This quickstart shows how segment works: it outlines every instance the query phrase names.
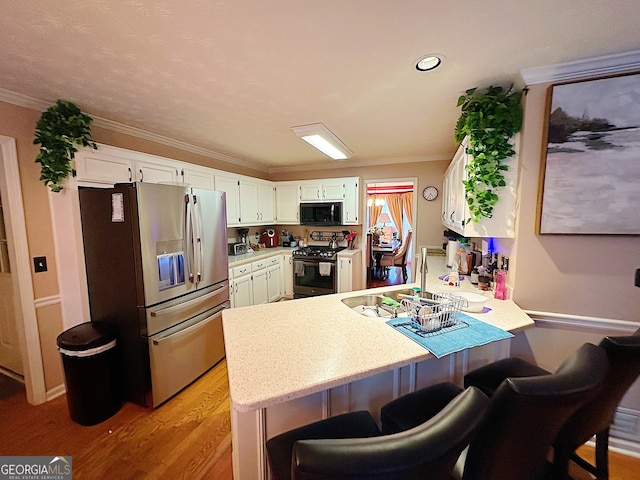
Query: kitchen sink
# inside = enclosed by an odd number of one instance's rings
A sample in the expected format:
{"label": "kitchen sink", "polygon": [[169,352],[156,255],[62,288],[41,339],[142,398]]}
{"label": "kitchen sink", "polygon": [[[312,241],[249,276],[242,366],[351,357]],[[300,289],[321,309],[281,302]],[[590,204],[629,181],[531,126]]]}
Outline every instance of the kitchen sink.
{"label": "kitchen sink", "polygon": [[[400,302],[404,297],[413,297],[413,291],[410,289],[398,289],[375,294],[369,294],[345,298],[341,300],[343,303],[354,311],[365,316],[392,318],[403,311],[399,307],[391,307],[382,303],[384,296]],[[431,292],[427,292],[426,298],[432,298]]]}

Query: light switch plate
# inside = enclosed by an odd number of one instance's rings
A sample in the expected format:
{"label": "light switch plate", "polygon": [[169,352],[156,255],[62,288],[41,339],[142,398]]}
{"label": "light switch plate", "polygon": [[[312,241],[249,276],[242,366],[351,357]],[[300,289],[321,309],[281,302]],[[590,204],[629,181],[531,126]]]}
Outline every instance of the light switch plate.
{"label": "light switch plate", "polygon": [[45,255],[40,257],[35,257],[33,258],[34,264],[34,269],[35,273],[44,272],[48,271],[47,270],[47,263]]}

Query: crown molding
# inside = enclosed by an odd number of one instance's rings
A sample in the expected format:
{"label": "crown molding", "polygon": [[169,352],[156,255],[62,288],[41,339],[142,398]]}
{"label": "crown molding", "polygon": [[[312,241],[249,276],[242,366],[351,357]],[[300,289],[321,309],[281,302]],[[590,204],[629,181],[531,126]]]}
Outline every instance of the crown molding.
{"label": "crown molding", "polygon": [[590,58],[574,61],[530,68],[521,70],[521,74],[526,84],[531,85],[545,83],[555,83],[587,78],[625,73],[640,70],[640,50],[632,51]]}
{"label": "crown molding", "polygon": [[[190,144],[142,129],[117,122],[97,116],[91,115],[91,112],[85,112],[92,116],[94,126],[119,133],[154,142],[159,144],[189,152],[234,165],[248,168],[266,173],[268,172],[268,167],[244,160],[239,159],[225,154]],[[51,106],[51,102],[47,102],[39,99],[0,88],[0,101],[42,112],[46,110]]]}
{"label": "crown molding", "polygon": [[394,164],[419,163],[429,161],[450,161],[453,156],[453,152],[449,153],[432,155],[428,156],[411,156],[392,158],[387,158],[363,160],[352,160],[354,159],[332,161],[332,164],[310,164],[279,167],[271,167],[268,171],[269,174],[283,173],[289,173],[303,171],[313,171],[328,168],[335,169],[354,168],[363,167],[361,168],[380,166]]}

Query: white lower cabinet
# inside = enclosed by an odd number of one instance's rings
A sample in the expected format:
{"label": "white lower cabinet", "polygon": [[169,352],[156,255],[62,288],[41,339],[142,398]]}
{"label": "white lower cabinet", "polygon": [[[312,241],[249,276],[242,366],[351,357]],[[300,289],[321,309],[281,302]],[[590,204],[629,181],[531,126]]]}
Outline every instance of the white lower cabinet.
{"label": "white lower cabinet", "polygon": [[238,307],[268,303],[278,301],[283,295],[283,281],[282,277],[283,263],[283,256],[279,254],[229,269],[230,295],[231,307]]}
{"label": "white lower cabinet", "polygon": [[337,263],[338,272],[337,285],[337,292],[339,293],[348,292],[360,289],[361,266],[361,250],[357,249],[343,251],[338,254]]}
{"label": "white lower cabinet", "polygon": [[282,289],[282,294],[284,297],[291,298],[293,297],[293,258],[291,254],[286,254],[283,256],[282,271],[281,269]]}

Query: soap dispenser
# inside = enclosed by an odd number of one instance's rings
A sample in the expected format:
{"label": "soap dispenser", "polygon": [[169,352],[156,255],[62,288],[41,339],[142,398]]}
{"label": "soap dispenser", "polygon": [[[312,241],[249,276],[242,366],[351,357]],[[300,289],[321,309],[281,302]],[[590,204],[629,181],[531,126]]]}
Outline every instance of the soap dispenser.
{"label": "soap dispenser", "polygon": [[494,298],[502,300],[507,300],[506,277],[506,272],[503,270],[496,270],[495,273],[495,289]]}

